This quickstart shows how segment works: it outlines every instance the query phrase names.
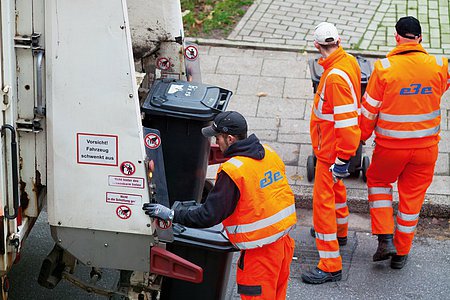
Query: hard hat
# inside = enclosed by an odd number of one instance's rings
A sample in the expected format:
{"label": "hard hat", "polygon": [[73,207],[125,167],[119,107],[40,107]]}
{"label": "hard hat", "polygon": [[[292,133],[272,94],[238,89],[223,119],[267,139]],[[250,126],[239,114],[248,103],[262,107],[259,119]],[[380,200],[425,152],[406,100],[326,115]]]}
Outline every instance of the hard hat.
{"label": "hard hat", "polygon": [[318,43],[322,45],[325,45],[336,44],[340,38],[336,27],[332,24],[327,22],[323,22],[316,26],[314,34],[314,40]]}

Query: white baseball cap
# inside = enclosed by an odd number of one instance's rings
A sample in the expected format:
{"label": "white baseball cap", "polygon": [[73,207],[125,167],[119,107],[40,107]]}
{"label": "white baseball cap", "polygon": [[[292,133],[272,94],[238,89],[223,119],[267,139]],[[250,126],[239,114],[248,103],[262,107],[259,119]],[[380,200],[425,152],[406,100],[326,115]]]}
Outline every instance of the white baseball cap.
{"label": "white baseball cap", "polygon": [[337,29],[333,24],[327,22],[323,22],[321,23],[315,27],[314,36],[314,40],[318,43],[322,45],[325,45],[336,44],[340,37],[339,36]]}

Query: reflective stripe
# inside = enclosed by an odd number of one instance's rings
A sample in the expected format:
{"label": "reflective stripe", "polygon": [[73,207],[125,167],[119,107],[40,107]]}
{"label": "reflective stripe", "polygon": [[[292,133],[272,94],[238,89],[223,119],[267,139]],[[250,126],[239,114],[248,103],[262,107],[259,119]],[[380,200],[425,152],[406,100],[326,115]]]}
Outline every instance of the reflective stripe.
{"label": "reflective stripe", "polygon": [[418,122],[432,120],[441,115],[441,114],[440,110],[436,110],[430,113],[413,115],[395,115],[383,113],[380,112],[379,117],[380,120],[383,120],[393,122]]}
{"label": "reflective stripe", "polygon": [[235,158],[232,158],[228,160],[228,162],[234,165],[238,168],[240,168],[243,164],[243,162]]}
{"label": "reflective stripe", "polygon": [[264,148],[272,152],[275,152],[271,147],[267,145],[263,145]]}
{"label": "reflective stripe", "polygon": [[374,114],[370,112],[363,106],[362,107],[362,114],[367,118],[371,120],[375,120],[377,118],[378,114]]}
{"label": "reflective stripe", "polygon": [[[336,114],[349,112],[356,111],[360,115],[361,113],[357,106],[359,102],[356,95],[353,85],[348,75],[344,71],[337,69],[332,69],[328,74],[325,79],[324,84],[321,91],[317,109],[316,109],[314,105],[314,112],[317,117],[324,120],[329,121],[334,121],[334,117],[333,114],[323,114],[322,112],[324,95],[325,93],[326,81],[329,75],[335,74],[343,78],[347,83],[350,89],[352,96],[353,100],[353,104],[338,106],[334,107],[334,113]],[[336,126],[335,126],[337,128],[341,128]]]}
{"label": "reflective stripe", "polygon": [[369,204],[370,208],[379,208],[392,207],[392,201],[390,200],[378,200],[374,201],[369,201]]}
{"label": "reflective stripe", "polygon": [[337,224],[347,224],[348,222],[348,217],[344,217],[346,218],[339,218],[335,219],[337,220]]}
{"label": "reflective stripe", "polygon": [[380,194],[392,194],[393,189],[390,187],[369,187],[368,189],[368,193],[369,195]]}
{"label": "reflective stripe", "polygon": [[337,203],[335,204],[335,208],[336,210],[339,209],[347,207],[347,203],[345,202],[343,203]]}
{"label": "reflective stripe", "polygon": [[335,121],[335,123],[334,127],[337,128],[343,128],[352,126],[357,125],[358,125],[358,119],[356,116],[355,118],[351,118],[343,120]]}
{"label": "reflective stripe", "polygon": [[354,107],[356,106],[353,104],[348,104],[346,105],[335,106],[334,109],[334,114],[338,114],[354,112],[358,112],[358,107]]}
{"label": "reflective stripe", "polygon": [[332,241],[337,240],[337,235],[336,233],[326,234],[315,232],[315,237],[318,239],[325,241]]}
{"label": "reflective stripe", "polygon": [[226,228],[228,232],[232,234],[241,233],[245,233],[263,229],[269,226],[279,222],[293,214],[295,214],[295,204],[293,204],[288,207],[282,210],[271,216],[257,221],[252,223],[240,225],[228,226]]}
{"label": "reflective stripe", "polygon": [[276,241],[288,233],[295,225],[293,225],[284,231],[265,238],[254,241],[248,242],[243,242],[234,244],[237,248],[242,250],[251,249],[264,246],[265,245],[270,244]]}
{"label": "reflective stripe", "polygon": [[372,107],[376,108],[380,107],[382,102],[373,98],[366,92],[365,94],[365,98],[366,102],[372,106]]}
{"label": "reflective stripe", "polygon": [[315,108],[314,107],[314,112],[316,116],[320,119],[333,122],[334,121],[334,117],[333,114],[323,114],[320,112]]}
{"label": "reflective stripe", "polygon": [[383,68],[387,69],[386,68],[390,67],[390,62],[388,58],[383,58],[385,59],[381,59],[380,61],[383,67]]}
{"label": "reflective stripe", "polygon": [[340,252],[338,251],[322,251],[318,250],[320,258],[339,258],[340,256]]}
{"label": "reflective stripe", "polygon": [[447,84],[450,84],[450,77],[447,81]]}
{"label": "reflective stripe", "polygon": [[440,67],[443,67],[444,63],[443,61],[443,57],[441,56],[435,56],[436,62]]}
{"label": "reflective stripe", "polygon": [[416,225],[412,226],[405,226],[397,224],[397,230],[404,233],[410,233],[414,232],[414,231],[416,227]]}
{"label": "reflective stripe", "polygon": [[392,130],[384,129],[378,126],[376,126],[375,131],[380,134],[391,137],[398,138],[419,138],[424,137],[431,136],[438,133],[440,129],[440,125],[437,126],[432,128],[422,130],[408,131],[404,131]]}
{"label": "reflective stripe", "polygon": [[409,214],[403,213],[399,211],[398,210],[397,217],[405,221],[414,221],[418,219],[420,213],[414,214]]}

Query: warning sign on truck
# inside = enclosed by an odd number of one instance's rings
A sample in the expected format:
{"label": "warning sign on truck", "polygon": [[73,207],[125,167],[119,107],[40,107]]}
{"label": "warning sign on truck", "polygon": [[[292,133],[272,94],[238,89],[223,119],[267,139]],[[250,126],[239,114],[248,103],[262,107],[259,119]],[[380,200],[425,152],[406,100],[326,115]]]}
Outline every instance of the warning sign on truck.
{"label": "warning sign on truck", "polygon": [[77,133],[77,162],[80,164],[107,165],[108,166],[118,166],[118,136],[112,135],[93,134],[83,133]]}
{"label": "warning sign on truck", "polygon": [[144,178],[135,177],[115,176],[112,175],[108,176],[108,182],[109,186],[116,186],[132,188],[136,188],[143,189],[144,187]]}
{"label": "warning sign on truck", "polygon": [[107,192],[106,195],[106,202],[111,203],[127,204],[129,205],[140,204],[142,201],[142,196],[137,194],[130,194],[111,192]]}

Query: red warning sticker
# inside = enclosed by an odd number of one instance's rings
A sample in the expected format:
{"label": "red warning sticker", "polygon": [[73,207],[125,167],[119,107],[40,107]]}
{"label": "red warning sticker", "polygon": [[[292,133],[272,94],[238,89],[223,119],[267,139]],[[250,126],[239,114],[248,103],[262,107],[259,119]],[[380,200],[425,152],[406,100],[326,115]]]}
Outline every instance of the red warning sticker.
{"label": "red warning sticker", "polygon": [[121,205],[117,207],[116,211],[116,215],[121,219],[126,220],[124,219],[129,219],[131,215],[132,211],[131,210],[128,206],[124,205]]}
{"label": "red warning sticker", "polygon": [[185,57],[189,60],[195,60],[198,56],[198,50],[195,46],[191,45],[185,48]]}
{"label": "red warning sticker", "polygon": [[169,59],[165,57],[159,57],[157,61],[157,68],[161,70],[169,70],[171,66],[171,63]]}
{"label": "red warning sticker", "polygon": [[161,138],[156,134],[152,133],[148,133],[144,138],[146,147],[147,147],[150,149],[156,149],[160,146],[161,142]]}
{"label": "red warning sticker", "polygon": [[132,162],[128,161],[123,161],[120,166],[120,172],[121,170],[122,174],[127,175],[129,176],[134,174],[136,170],[136,168],[134,164]]}
{"label": "red warning sticker", "polygon": [[163,230],[166,230],[170,228],[172,224],[172,222],[170,221],[166,221],[158,219],[156,219],[155,222],[157,227]]}

